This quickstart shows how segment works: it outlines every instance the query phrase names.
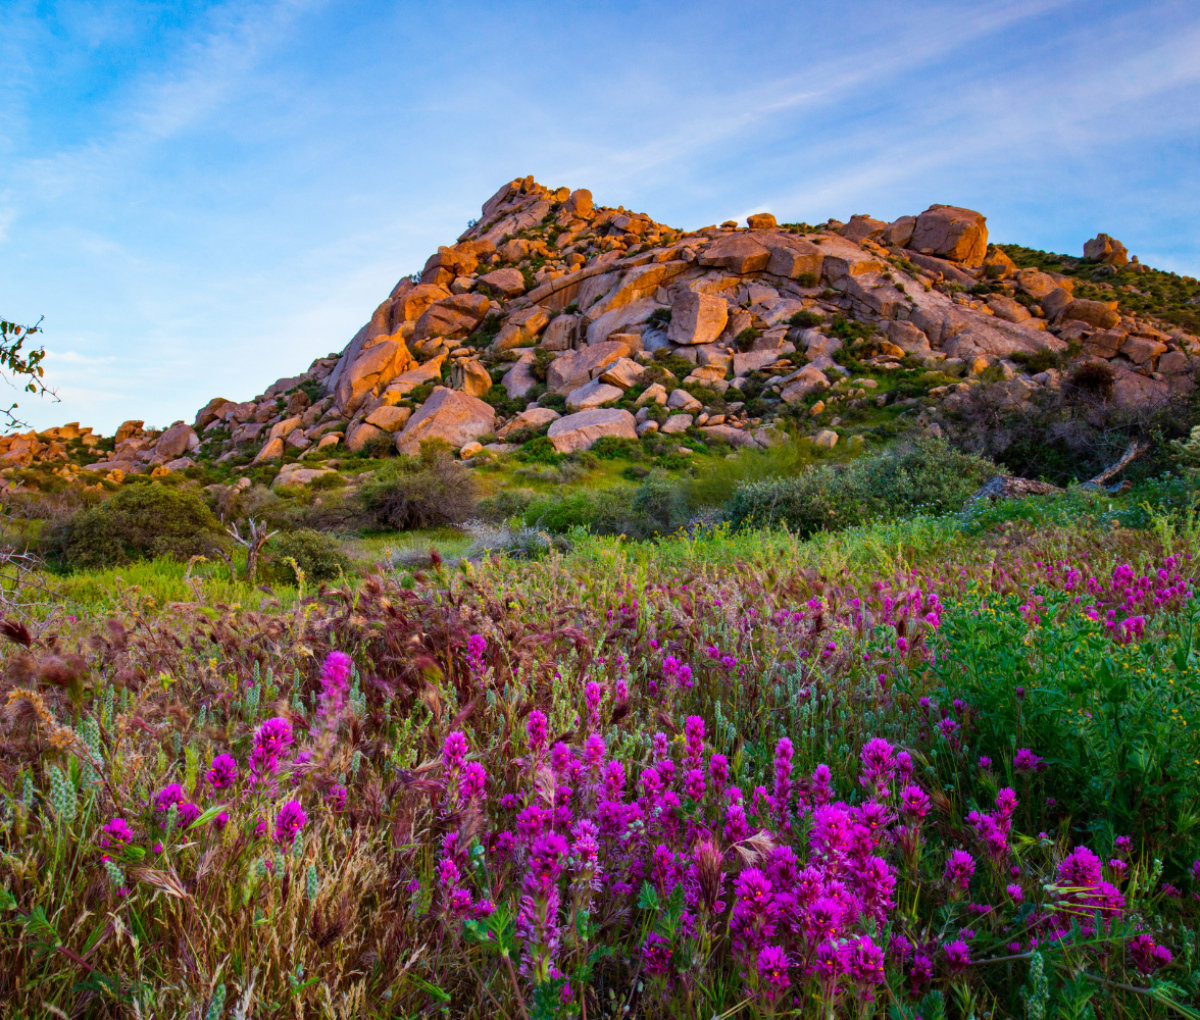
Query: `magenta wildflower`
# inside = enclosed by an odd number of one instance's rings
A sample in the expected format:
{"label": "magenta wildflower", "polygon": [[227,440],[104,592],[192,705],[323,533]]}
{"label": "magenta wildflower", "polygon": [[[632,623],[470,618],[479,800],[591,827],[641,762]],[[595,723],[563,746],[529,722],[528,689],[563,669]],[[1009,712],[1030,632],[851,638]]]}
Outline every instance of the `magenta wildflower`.
{"label": "magenta wildflower", "polygon": [[[107,838],[119,845],[127,843],[133,840],[134,834],[123,818],[119,817],[114,817],[101,828]],[[107,841],[102,839],[101,844],[105,846],[109,845]]]}
{"label": "magenta wildflower", "polygon": [[167,812],[172,805],[184,803],[185,794],[182,786],[177,783],[172,783],[163,788],[156,798],[156,811],[161,812]]}
{"label": "magenta wildflower", "polygon": [[266,755],[273,758],[281,754],[291,746],[293,738],[291,722],[283,717],[274,717],[264,722],[254,734],[254,745]]}
{"label": "magenta wildflower", "polygon": [[1030,749],[1019,749],[1014,757],[1013,764],[1014,770],[1020,773],[1028,773],[1040,771],[1044,768],[1044,759],[1036,755]]}
{"label": "magenta wildflower", "polygon": [[284,804],[277,815],[274,840],[282,847],[291,847],[297,835],[308,820],[308,816],[299,801],[291,800]]}
{"label": "magenta wildflower", "polygon": [[918,820],[925,819],[931,804],[930,797],[917,785],[908,785],[901,793],[901,809],[906,816]]}
{"label": "magenta wildflower", "polygon": [[235,759],[230,754],[221,754],[214,758],[211,766],[206,775],[207,782],[216,790],[226,789],[234,785],[238,778],[238,767]]}
{"label": "magenta wildflower", "polygon": [[769,999],[773,1000],[782,994],[790,985],[788,973],[790,963],[787,953],[782,947],[769,945],[758,954],[757,969],[760,982],[760,989]]}
{"label": "magenta wildflower", "polygon": [[965,890],[969,887],[970,881],[975,872],[975,862],[971,854],[965,851],[956,849],[951,852],[947,859],[944,871],[944,876],[953,889]]}
{"label": "magenta wildflower", "polygon": [[534,709],[530,714],[527,720],[526,727],[531,750],[537,755],[544,749],[548,738],[547,720],[544,714],[540,710]]}
{"label": "magenta wildflower", "polygon": [[352,665],[351,657],[343,652],[335,650],[328,653],[323,664],[320,679],[321,688],[318,721],[335,729],[345,705]]}
{"label": "magenta wildflower", "polygon": [[667,973],[670,969],[671,953],[670,942],[663,936],[656,932],[649,932],[642,946],[643,970],[652,976],[659,976]]}
{"label": "magenta wildflower", "polygon": [[347,797],[347,790],[345,786],[339,785],[335,785],[329,791],[327,795],[327,800],[332,810],[336,813],[342,812],[345,808]]}
{"label": "magenta wildflower", "polygon": [[953,976],[961,975],[971,964],[969,945],[960,939],[949,944],[944,947],[948,968]]}
{"label": "magenta wildflower", "polygon": [[452,770],[461,769],[465,763],[468,750],[468,743],[465,734],[460,731],[453,731],[448,734],[443,746],[443,761],[446,768]]}

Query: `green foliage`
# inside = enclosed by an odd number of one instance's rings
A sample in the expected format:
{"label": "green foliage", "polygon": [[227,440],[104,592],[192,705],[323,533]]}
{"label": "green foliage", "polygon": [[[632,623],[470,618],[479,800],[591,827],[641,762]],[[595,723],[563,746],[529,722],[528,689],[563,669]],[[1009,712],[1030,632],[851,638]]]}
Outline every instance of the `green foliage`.
{"label": "green foliage", "polygon": [[550,439],[546,436],[539,436],[523,444],[518,456],[521,461],[527,463],[554,465],[563,461],[567,455],[559,453]]}
{"label": "green foliage", "polygon": [[590,450],[593,455],[601,460],[627,459],[632,460],[640,460],[643,456],[641,444],[638,440],[611,436],[603,436],[594,443]]}
{"label": "green foliage", "polygon": [[566,411],[566,395],[555,392],[545,394],[538,400],[538,406],[557,411],[561,414]]}
{"label": "green foliage", "polygon": [[418,457],[403,456],[387,463],[360,491],[359,500],[366,515],[376,526],[403,530],[438,527],[462,522],[470,517],[477,499],[476,482],[469,470],[453,458],[448,445],[435,441],[421,443],[421,453]]}
{"label": "green foliage", "polygon": [[52,536],[53,547],[65,565],[75,568],[100,568],[164,555],[182,559],[208,552],[221,534],[219,523],[207,506],[193,492],[140,481],[122,488],[104,502],[76,513]]}
{"label": "green foliage", "polygon": [[[43,382],[44,370],[41,364],[46,354],[43,346],[22,354],[25,342],[34,335],[41,332],[40,321],[32,326],[25,326],[0,318],[0,372],[7,373],[15,378],[25,392],[41,395],[48,391]],[[0,409],[0,414],[4,415],[12,428],[21,424],[11,413],[19,406],[15,402],[6,409]]]}
{"label": "green foliage", "polygon": [[751,327],[739,332],[735,338],[735,343],[739,351],[746,352],[751,350],[755,341],[759,339],[762,335],[761,331]]}
{"label": "green foliage", "polygon": [[923,440],[904,447],[842,465],[824,465],[811,468],[792,478],[744,483],[730,502],[729,515],[735,527],[783,524],[802,536],[816,531],[841,529],[875,519],[886,519],[918,512],[938,513],[958,509],[996,469],[983,459],[957,452],[941,440]]}
{"label": "green foliage", "polygon": [[[1045,590],[1030,606],[1030,593],[968,598],[943,618],[933,670],[943,685],[945,704],[958,697],[972,705],[981,753],[999,760],[1009,759],[1018,747],[1038,748],[1049,760],[1056,800],[1085,839],[1094,832],[1106,847],[1116,835],[1133,835],[1137,846],[1163,845],[1180,871],[1200,855],[1200,699],[1196,684],[1200,663],[1195,645],[1200,610],[1161,619],[1163,631],[1140,641],[1117,645],[1102,620],[1091,621],[1078,607],[1071,592]],[[1029,797],[1038,796],[1043,782],[1031,776],[1017,778]]]}
{"label": "green foliage", "polygon": [[651,328],[664,328],[672,321],[672,309],[663,307],[665,308],[656,308],[651,314],[648,323]]}
{"label": "green foliage", "polygon": [[787,320],[790,326],[802,328],[810,328],[819,326],[825,322],[825,316],[809,310],[803,310],[796,313]]}
{"label": "green foliage", "polygon": [[344,572],[348,574],[353,573],[353,565],[341,542],[327,534],[309,529],[300,529],[277,536],[267,548],[271,558],[267,566],[267,575],[270,580],[282,583],[296,583],[295,571],[287,560],[294,559],[308,582],[317,582],[335,580]]}

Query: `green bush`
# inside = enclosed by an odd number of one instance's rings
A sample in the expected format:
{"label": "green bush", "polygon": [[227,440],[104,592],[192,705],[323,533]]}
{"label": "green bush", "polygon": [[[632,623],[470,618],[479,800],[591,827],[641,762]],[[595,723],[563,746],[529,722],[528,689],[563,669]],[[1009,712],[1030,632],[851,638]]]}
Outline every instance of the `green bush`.
{"label": "green bush", "polygon": [[820,530],[835,530],[877,519],[897,518],[920,512],[939,513],[958,509],[996,469],[989,461],[956,451],[941,440],[922,440],[907,446],[845,464],[813,467],[792,478],[744,483],[729,503],[729,515],[735,527],[785,524],[793,531],[805,536]]}
{"label": "green bush", "polygon": [[788,323],[791,326],[803,328],[812,328],[820,325],[825,321],[825,317],[818,313],[807,310],[802,310],[789,318]]}
{"label": "green bush", "polygon": [[547,393],[542,396],[539,401],[539,406],[557,411],[562,414],[566,409],[566,395],[556,392],[554,393]]}
{"label": "green bush", "polygon": [[631,486],[615,486],[601,490],[578,490],[561,495],[544,496],[533,500],[526,509],[524,516],[526,524],[555,533],[564,533],[576,527],[585,527],[597,534],[619,534],[630,517],[634,491]]}
{"label": "green bush", "polygon": [[501,523],[515,516],[523,516],[530,503],[534,500],[536,494],[533,490],[525,488],[503,488],[496,495],[480,500],[476,508],[478,516],[486,521]]}
{"label": "green bush", "polygon": [[218,520],[194,492],[164,486],[159,483],[138,482],[121,488],[106,501],[75,514],[60,527],[52,541],[61,559],[71,568],[92,568],[112,566],[166,555],[180,560],[207,553],[222,534]]}
{"label": "green bush", "polygon": [[389,462],[360,490],[359,501],[368,519],[380,527],[402,530],[430,528],[461,523],[471,516],[477,500],[476,482],[470,471],[452,457],[449,447],[445,443],[425,442],[418,457],[405,456]]}
{"label": "green bush", "polygon": [[614,436],[603,436],[594,443],[590,451],[595,456],[601,460],[610,460],[619,459],[640,460],[643,455],[642,449],[639,441],[635,439],[622,438]]}
{"label": "green bush", "polygon": [[319,582],[337,579],[343,571],[350,574],[353,564],[339,541],[331,536],[311,529],[302,529],[277,536],[267,548],[270,556],[267,566],[267,578],[280,584],[295,583],[296,577],[288,558],[294,559],[308,582]]}
{"label": "green bush", "polygon": [[523,444],[522,448],[519,454],[519,459],[526,463],[534,463],[550,465],[558,464],[563,460],[565,455],[558,453],[551,439],[546,436],[539,436]]}

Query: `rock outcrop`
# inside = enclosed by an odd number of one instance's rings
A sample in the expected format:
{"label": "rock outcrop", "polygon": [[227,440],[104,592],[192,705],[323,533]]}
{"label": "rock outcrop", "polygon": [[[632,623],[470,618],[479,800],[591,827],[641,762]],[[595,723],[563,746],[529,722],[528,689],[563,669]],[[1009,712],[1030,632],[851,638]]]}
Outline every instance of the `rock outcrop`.
{"label": "rock outcrop", "polygon": [[[279,379],[253,399],[212,398],[193,418],[158,432],[131,418],[109,442],[77,425],[0,437],[0,486],[16,487],[15,472],[39,464],[94,485],[97,478],[187,470],[208,462],[283,466],[288,478],[315,480],[331,453],[377,451],[390,442],[402,454],[415,454],[426,439],[441,439],[467,454],[504,455],[504,443],[482,446],[480,440],[546,433],[559,452],[587,449],[601,436],[690,436],[737,446],[762,445],[783,434],[771,427],[782,413],[804,422],[834,407],[870,407],[877,379],[851,379],[843,360],[884,379],[890,371],[920,369],[934,376],[926,403],[953,401],[983,378],[1000,378],[1014,401],[1062,383],[1062,371],[1030,372],[1022,366],[1043,352],[1108,363],[1116,401],[1146,402],[1189,389],[1200,342],[1172,324],[1125,312],[1119,292],[1090,283],[1123,270],[1145,271],[1117,240],[1103,233],[1086,242],[1079,272],[1020,267],[1003,249],[988,245],[986,218],[974,210],[943,204],[888,222],[863,214],[813,227],[781,224],[770,213],[687,232],[627,209],[597,206],[587,189],[547,188],[527,177],[503,184],[460,238],[430,256],[419,275],[402,278],[340,352],[314,361],[304,372]],[[854,346],[841,322],[868,324],[874,337],[867,353]],[[560,395],[569,413],[538,405],[542,393]]]}

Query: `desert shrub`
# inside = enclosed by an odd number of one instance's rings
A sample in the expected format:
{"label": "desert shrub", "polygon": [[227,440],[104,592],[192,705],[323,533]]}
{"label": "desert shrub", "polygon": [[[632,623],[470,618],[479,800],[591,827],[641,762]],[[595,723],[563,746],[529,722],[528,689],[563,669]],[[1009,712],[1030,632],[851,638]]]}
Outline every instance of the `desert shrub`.
{"label": "desert shrub", "polygon": [[[364,443],[360,455],[367,459],[385,459],[391,457],[395,452],[395,435],[385,432],[371,438]],[[320,479],[314,480],[312,487],[318,482],[323,482],[318,488],[332,488],[338,485],[332,481],[340,476],[330,475]],[[344,478],[341,484],[345,484]]]}
{"label": "desert shrub", "polygon": [[622,532],[622,527],[629,519],[635,490],[629,486],[616,486],[600,490],[582,489],[567,493],[538,497],[529,504],[524,513],[525,524],[556,533],[563,533],[577,527],[587,528],[596,534],[613,534]]}
{"label": "desert shrub", "polygon": [[818,313],[808,310],[803,310],[796,313],[788,319],[788,325],[803,328],[812,328],[820,325],[825,321],[825,317]]}
{"label": "desert shrub", "polygon": [[813,288],[817,286],[819,282],[819,275],[809,272],[800,274],[796,279],[797,284],[801,287],[806,288]]}
{"label": "desert shrub", "polygon": [[54,550],[65,564],[73,568],[103,567],[162,556],[170,556],[180,560],[205,553],[221,535],[219,522],[212,512],[194,492],[166,487],[154,482],[123,487],[106,501],[76,514],[60,527],[53,540]]}
{"label": "desert shrub", "polygon": [[639,440],[609,436],[603,436],[594,443],[590,451],[593,455],[601,460],[626,459],[635,460],[642,459],[642,449]]}
{"label": "desert shrub", "polygon": [[539,436],[524,443],[518,456],[520,460],[526,463],[553,465],[560,463],[565,455],[559,453],[548,436]]}
{"label": "desert shrub", "polygon": [[267,567],[268,580],[284,584],[295,583],[296,577],[288,558],[294,559],[309,583],[333,580],[339,577],[342,572],[351,573],[353,563],[338,540],[327,534],[311,529],[301,529],[278,536],[266,547],[270,557]]}
{"label": "desert shrub", "polygon": [[836,530],[872,520],[900,517],[918,512],[939,513],[958,509],[996,469],[987,460],[958,452],[941,440],[923,440],[873,456],[863,457],[846,465],[824,465],[813,467],[791,478],[745,483],[739,487],[729,505],[729,516],[735,527],[783,524],[803,536],[822,530]]}
{"label": "desert shrub", "polygon": [[651,314],[648,323],[651,328],[663,328],[670,324],[672,317],[672,309],[663,307],[655,309]]}
{"label": "desert shrub", "polygon": [[480,500],[476,508],[477,516],[485,522],[500,523],[516,516],[522,516],[537,494],[533,490],[526,488],[514,488],[506,487],[494,495]]}
{"label": "desert shrub", "polygon": [[469,470],[453,458],[446,444],[428,442],[422,444],[421,455],[400,457],[381,468],[372,480],[364,484],[359,494],[359,500],[368,519],[377,526],[402,530],[421,529],[461,523],[471,516],[477,500],[476,482]]}
{"label": "desert shrub", "polygon": [[435,384],[431,382],[419,385],[407,393],[407,399],[411,402],[414,407],[420,405],[432,394]]}
{"label": "desert shrub", "polygon": [[754,342],[760,338],[762,334],[761,331],[750,327],[739,332],[735,338],[735,343],[739,351],[748,352],[752,349]]}
{"label": "desert shrub", "polygon": [[546,393],[538,401],[539,406],[557,411],[561,413],[565,412],[566,408],[566,395],[556,392],[554,393]]}
{"label": "desert shrub", "polygon": [[640,532],[633,537],[645,537],[646,533],[671,534],[688,521],[688,503],[682,487],[657,470],[649,476],[635,491],[631,505],[632,517],[628,531]]}
{"label": "desert shrub", "polygon": [[976,387],[945,412],[943,424],[955,445],[998,462],[1015,475],[1046,480],[1061,485],[1090,478],[1116,462],[1134,439],[1149,445],[1149,451],[1129,464],[1123,477],[1134,483],[1157,476],[1175,465],[1169,441],[1187,436],[1189,428],[1200,421],[1200,410],[1194,396],[1176,395],[1131,406],[1108,400],[1103,388],[1111,383],[1111,369],[1105,363],[1087,363],[1078,367],[1061,389],[1036,391],[1027,401],[1014,405],[1004,385]]}

